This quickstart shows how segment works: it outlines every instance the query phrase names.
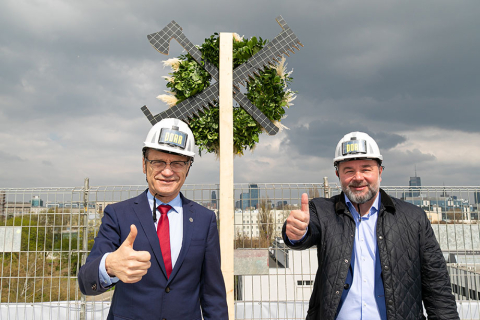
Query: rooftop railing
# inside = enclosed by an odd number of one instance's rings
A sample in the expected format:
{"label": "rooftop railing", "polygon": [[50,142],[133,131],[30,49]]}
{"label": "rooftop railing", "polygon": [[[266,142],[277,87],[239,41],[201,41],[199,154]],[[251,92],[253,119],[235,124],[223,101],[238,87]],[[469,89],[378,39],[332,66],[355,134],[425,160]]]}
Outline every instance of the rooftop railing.
{"label": "rooftop railing", "polygon": [[[85,297],[79,292],[76,275],[78,270],[87,257],[99,228],[104,208],[109,204],[133,197],[145,191],[146,185],[130,186],[89,186],[87,178],[83,186],[67,188],[0,188],[0,254],[2,262],[0,269],[0,319],[105,319],[108,312],[112,291],[93,297]],[[281,240],[281,229],[289,211],[300,207],[301,193],[307,193],[310,197],[329,197],[340,193],[342,188],[325,180],[321,183],[255,183],[234,185],[235,203],[235,319],[305,319],[317,267],[316,249],[295,252],[284,246]],[[423,208],[431,221],[436,236],[446,259],[454,293],[462,319],[479,319],[480,297],[480,242],[479,217],[480,187],[460,186],[387,186],[383,188],[389,195],[403,199]],[[219,195],[219,184],[185,184],[181,192],[187,197],[218,213]]]}

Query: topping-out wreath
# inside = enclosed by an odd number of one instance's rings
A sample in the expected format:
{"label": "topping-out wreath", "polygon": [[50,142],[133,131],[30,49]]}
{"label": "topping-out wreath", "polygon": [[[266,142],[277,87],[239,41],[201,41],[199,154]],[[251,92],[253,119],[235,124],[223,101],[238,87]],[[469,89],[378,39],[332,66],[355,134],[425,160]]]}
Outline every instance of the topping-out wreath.
{"label": "topping-out wreath", "polygon": [[[267,68],[247,84],[245,96],[280,129],[287,128],[279,122],[285,117],[285,109],[291,106],[296,94],[288,87],[292,81],[291,72],[286,71],[285,59],[283,56],[279,62]],[[188,54],[164,61],[164,65],[172,68],[172,72],[166,78],[168,90],[166,95],[159,95],[157,98],[165,102],[170,107],[200,92],[209,86],[212,80],[210,75]],[[201,156],[202,152],[219,154],[219,112],[218,103],[208,109],[204,109],[204,113],[191,120],[189,124],[194,136]],[[261,126],[240,106],[236,105],[233,109],[233,115],[234,153],[241,156],[248,147],[252,151],[259,140],[259,135],[262,131]],[[259,51],[266,45],[267,41],[260,38],[254,37],[247,39],[234,34],[233,49],[233,68],[242,64]],[[202,54],[202,58],[207,60],[219,68],[219,34],[215,34],[206,39],[202,46],[198,47]]]}

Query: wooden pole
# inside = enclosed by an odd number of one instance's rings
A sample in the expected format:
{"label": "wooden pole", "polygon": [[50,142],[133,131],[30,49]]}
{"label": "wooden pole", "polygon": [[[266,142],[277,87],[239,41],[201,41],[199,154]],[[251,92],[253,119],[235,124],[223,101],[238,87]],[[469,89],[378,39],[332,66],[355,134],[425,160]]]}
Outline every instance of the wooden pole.
{"label": "wooden pole", "polygon": [[221,253],[221,266],[225,282],[229,315],[229,319],[235,319],[234,292],[234,207],[233,184],[233,98],[232,94],[233,88],[233,33],[220,33],[219,72],[219,109],[220,121],[219,125],[220,141],[220,190],[219,209],[220,231],[219,230]]}

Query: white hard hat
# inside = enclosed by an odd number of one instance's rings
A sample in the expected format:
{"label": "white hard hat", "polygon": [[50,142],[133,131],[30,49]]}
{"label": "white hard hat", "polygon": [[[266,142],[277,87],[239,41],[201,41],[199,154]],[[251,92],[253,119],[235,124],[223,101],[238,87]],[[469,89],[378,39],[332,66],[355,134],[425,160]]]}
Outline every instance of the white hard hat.
{"label": "white hard hat", "polygon": [[165,118],[153,126],[150,130],[145,140],[143,149],[150,148],[165,152],[188,156],[193,158],[195,156],[194,149],[195,142],[193,134],[188,125],[184,122],[178,119],[172,118]]}
{"label": "white hard hat", "polygon": [[379,161],[380,165],[383,159],[378,146],[374,139],[367,134],[362,132],[352,132],[345,135],[338,143],[335,151],[334,166],[337,166],[339,162],[351,160],[362,159],[373,159]]}

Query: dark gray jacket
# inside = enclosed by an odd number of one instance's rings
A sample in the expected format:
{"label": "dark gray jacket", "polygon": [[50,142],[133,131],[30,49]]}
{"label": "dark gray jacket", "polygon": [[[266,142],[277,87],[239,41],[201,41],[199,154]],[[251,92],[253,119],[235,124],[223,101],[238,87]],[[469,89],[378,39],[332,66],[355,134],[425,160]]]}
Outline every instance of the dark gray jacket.
{"label": "dark gray jacket", "polygon": [[[455,299],[453,295],[445,260],[425,212],[417,206],[389,196],[380,188],[381,200],[376,232],[384,286],[388,320],[426,319],[423,315],[422,300],[428,315],[428,319],[439,319],[452,320],[459,319]],[[318,268],[306,320],[331,320],[335,319],[347,276],[354,244],[355,232],[355,223],[342,194],[329,198],[315,198],[309,202],[310,218],[307,235],[302,242],[292,245],[286,237],[284,224],[282,233],[286,244],[293,249],[302,250],[317,245]]]}

